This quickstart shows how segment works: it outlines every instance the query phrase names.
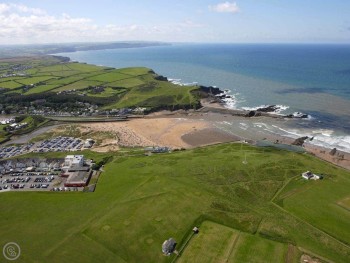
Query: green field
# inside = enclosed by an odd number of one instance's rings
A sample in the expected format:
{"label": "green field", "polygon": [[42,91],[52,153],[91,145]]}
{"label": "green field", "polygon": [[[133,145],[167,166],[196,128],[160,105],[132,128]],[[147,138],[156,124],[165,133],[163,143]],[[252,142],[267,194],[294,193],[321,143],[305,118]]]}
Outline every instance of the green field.
{"label": "green field", "polygon": [[4,82],[0,83],[0,88],[13,89],[18,88],[23,86],[24,85],[15,81],[6,81],[8,82]]}
{"label": "green field", "polygon": [[[293,263],[301,253],[296,250],[290,255],[289,248],[298,247],[335,262],[348,262],[350,254],[348,226],[343,217],[349,218],[342,208],[331,210],[335,214],[331,219],[333,224],[343,227],[343,232],[329,230],[323,225],[315,225],[311,214],[311,225],[297,209],[291,210],[288,199],[298,195],[298,191],[283,200],[283,209],[281,198],[290,190],[301,188],[301,193],[317,192],[323,206],[315,206],[314,211],[318,211],[322,217],[322,211],[341,199],[343,190],[350,188],[349,173],[307,155],[237,144],[225,144],[159,155],[145,156],[139,151],[115,153],[112,161],[106,165],[94,193],[56,192],[13,192],[0,194],[0,245],[10,242],[16,242],[21,246],[22,254],[18,262],[146,262],[172,262],[176,256],[164,257],[160,248],[164,240],[173,237],[178,243],[178,248],[185,244],[193,226],[200,226],[200,234],[192,238],[180,258],[185,262],[191,262],[197,251],[204,251],[204,255],[227,258],[232,262],[279,262],[287,258]],[[304,170],[322,171],[325,175],[324,180],[316,182],[303,182],[297,186],[293,184]],[[84,151],[86,157],[98,160],[107,155]],[[304,201],[312,203],[315,195],[303,194]],[[64,156],[64,153],[52,153],[46,156]],[[237,236],[232,252],[228,249]],[[207,244],[207,249],[201,248],[201,242]],[[246,155],[248,163],[242,164]],[[210,246],[214,241],[216,248]]]}
{"label": "green field", "polygon": [[58,87],[58,85],[53,85],[47,84],[49,85],[40,85],[33,88],[30,88],[27,92],[23,93],[26,95],[38,93],[46,92],[54,89]]}
{"label": "green field", "polygon": [[113,72],[111,72],[99,75],[92,77],[91,77],[87,80],[91,80],[100,81],[105,83],[109,83],[112,82],[129,78],[133,78],[132,76],[124,74],[122,74],[117,71]]}
{"label": "green field", "polygon": [[[283,208],[318,228],[319,228],[347,244],[350,245],[350,231],[344,231],[344,229],[350,229],[350,210],[345,208],[348,204],[344,202],[349,196],[350,175],[346,174],[335,177],[331,174],[327,180],[311,181],[312,182],[306,181],[301,178],[296,178],[289,183],[289,184],[279,196],[276,202],[280,204]],[[324,172],[323,167],[317,167],[314,172]],[[343,200],[343,206],[339,205]]]}
{"label": "green field", "polygon": [[[199,90],[197,86],[186,87],[178,86],[169,82],[158,80],[156,75],[151,69],[142,67],[116,69],[105,67],[74,62],[70,62],[51,57],[47,57],[37,60],[33,58],[33,61],[23,58],[22,64],[20,58],[16,59],[16,63],[25,65],[30,68],[26,70],[27,77],[14,77],[0,80],[0,88],[4,88],[0,93],[0,103],[9,108],[19,108],[24,107],[36,100],[41,100],[44,95],[48,105],[56,110],[60,107],[69,111],[77,111],[72,102],[75,101],[97,105],[103,110],[129,107],[133,108],[138,107],[143,107],[150,111],[165,109],[169,110],[197,108],[200,106],[200,98],[198,94],[191,91]],[[36,84],[38,85],[25,93],[22,86]],[[105,91],[97,93],[92,90],[96,87],[104,87]],[[56,94],[61,91],[70,91],[69,94]],[[4,64],[10,66],[12,63]]]}
{"label": "green field", "polygon": [[301,254],[295,247],[296,253],[287,253],[294,249],[286,244],[273,241],[253,235],[238,231],[231,228],[208,221],[204,221],[200,227],[200,231],[199,234],[193,236],[185,250],[178,258],[177,263],[205,263],[228,262],[254,262],[259,263],[282,262],[280,263],[289,262],[299,262]]}
{"label": "green field", "polygon": [[139,78],[128,78],[130,79],[126,79],[109,83],[108,82],[107,86],[114,87],[119,87],[132,88],[146,83]]}
{"label": "green field", "polygon": [[76,89],[74,90],[79,90],[88,88],[90,86],[97,86],[102,84],[101,82],[89,80],[82,80],[75,82],[61,87],[54,90],[56,91],[60,91],[71,90]]}
{"label": "green field", "polygon": [[28,85],[35,84],[40,82],[44,82],[53,78],[52,76],[40,76],[36,77],[25,78],[21,79],[15,81],[24,85]]}

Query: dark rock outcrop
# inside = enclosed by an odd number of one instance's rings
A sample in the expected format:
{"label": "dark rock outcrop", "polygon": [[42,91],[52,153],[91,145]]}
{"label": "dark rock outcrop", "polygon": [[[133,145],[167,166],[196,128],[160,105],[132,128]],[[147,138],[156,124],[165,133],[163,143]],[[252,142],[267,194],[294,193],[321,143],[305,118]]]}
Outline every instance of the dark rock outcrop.
{"label": "dark rock outcrop", "polygon": [[224,92],[218,88],[210,86],[206,87],[208,86],[201,86],[199,87],[201,91],[209,94],[214,95],[224,94]]}
{"label": "dark rock outcrop", "polygon": [[262,116],[262,113],[261,112],[253,111],[249,111],[246,115],[245,113],[245,117],[257,117]]}
{"label": "dark rock outcrop", "polygon": [[259,108],[255,111],[264,112],[274,112],[279,109],[279,107],[275,105],[268,105],[270,106]]}
{"label": "dark rock outcrop", "polygon": [[161,75],[156,75],[155,78],[156,80],[163,81],[168,81],[168,78]]}
{"label": "dark rock outcrop", "polygon": [[334,148],[328,153],[332,156],[333,156],[337,153],[337,149],[335,148]]}
{"label": "dark rock outcrop", "polygon": [[298,114],[292,114],[286,115],[283,117],[288,118],[302,118],[300,119],[308,118],[309,116],[308,114],[304,114],[300,113]]}
{"label": "dark rock outcrop", "polygon": [[292,144],[293,145],[299,146],[303,146],[303,145],[305,141],[306,140],[310,137],[306,136],[304,137],[302,137],[295,140]]}

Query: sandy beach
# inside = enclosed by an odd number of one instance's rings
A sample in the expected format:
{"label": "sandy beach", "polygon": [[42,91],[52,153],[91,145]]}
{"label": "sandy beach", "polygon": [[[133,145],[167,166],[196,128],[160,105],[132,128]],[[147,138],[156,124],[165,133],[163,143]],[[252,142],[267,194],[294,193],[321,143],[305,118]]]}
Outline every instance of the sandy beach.
{"label": "sandy beach", "polygon": [[[252,144],[260,140],[265,140],[289,145],[293,143],[295,139],[278,135],[240,129],[238,123],[248,118],[209,112],[192,112],[179,111],[177,112],[160,112],[149,115],[142,118],[132,118],[128,121],[122,122],[90,123],[80,124],[81,128],[85,130],[90,130],[94,132],[110,132],[115,134],[115,138],[110,138],[105,140],[98,146],[93,148],[93,150],[102,152],[118,150],[121,147],[166,146],[174,149],[178,149],[183,148],[188,149],[213,144],[245,140]],[[309,143],[305,143],[304,148],[307,152],[326,161],[350,170],[350,153],[338,151],[334,154],[330,154],[332,149],[327,149],[313,145]],[[223,122],[228,122],[233,123],[230,131],[222,129],[218,124]],[[260,117],[252,121],[268,121],[264,117]]]}

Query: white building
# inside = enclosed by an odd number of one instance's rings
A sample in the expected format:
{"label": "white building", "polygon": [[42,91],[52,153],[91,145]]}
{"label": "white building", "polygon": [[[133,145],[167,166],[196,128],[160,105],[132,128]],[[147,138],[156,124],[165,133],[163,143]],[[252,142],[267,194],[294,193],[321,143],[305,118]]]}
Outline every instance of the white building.
{"label": "white building", "polygon": [[307,180],[316,180],[323,179],[323,176],[321,175],[314,174],[309,171],[302,173],[302,178],[306,179]]}
{"label": "white building", "polygon": [[84,148],[91,148],[93,146],[94,142],[94,140],[92,139],[87,139],[84,144]]}
{"label": "white building", "polygon": [[71,168],[79,168],[83,167],[84,163],[84,156],[82,155],[67,155],[65,158],[64,167]]}

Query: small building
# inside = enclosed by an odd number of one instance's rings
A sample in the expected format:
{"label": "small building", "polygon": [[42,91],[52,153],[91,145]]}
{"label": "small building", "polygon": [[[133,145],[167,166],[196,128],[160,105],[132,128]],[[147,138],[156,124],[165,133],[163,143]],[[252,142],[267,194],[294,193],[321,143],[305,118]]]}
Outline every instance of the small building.
{"label": "small building", "polygon": [[307,180],[316,180],[323,179],[322,175],[320,175],[314,174],[309,171],[302,173],[302,178],[306,179]]}
{"label": "small building", "polygon": [[94,140],[92,139],[86,139],[86,141],[84,143],[84,148],[91,148],[93,146],[94,142]]}
{"label": "small building", "polygon": [[313,174],[309,171],[302,173],[302,178],[307,179],[305,180],[310,180],[313,176]]}
{"label": "small building", "polygon": [[31,172],[35,171],[35,167],[31,166],[26,168],[26,172]]}
{"label": "small building", "polygon": [[162,245],[162,251],[164,254],[164,255],[168,256],[172,254],[173,253],[174,253],[176,245],[177,245],[176,241],[172,238],[168,238],[170,239],[164,241]]}
{"label": "small building", "polygon": [[193,230],[194,234],[198,234],[199,232],[199,228],[198,227],[194,227]]}

